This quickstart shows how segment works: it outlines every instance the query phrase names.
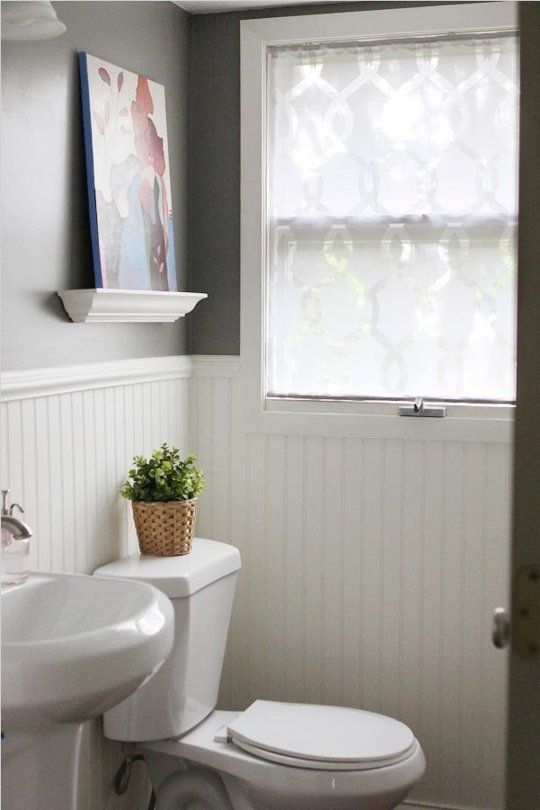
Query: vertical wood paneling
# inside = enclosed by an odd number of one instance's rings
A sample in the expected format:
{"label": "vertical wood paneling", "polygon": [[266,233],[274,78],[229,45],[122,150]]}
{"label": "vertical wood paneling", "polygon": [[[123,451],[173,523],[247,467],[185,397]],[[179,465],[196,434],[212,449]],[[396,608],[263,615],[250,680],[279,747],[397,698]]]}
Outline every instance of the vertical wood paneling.
{"label": "vertical wood paneling", "polygon": [[49,487],[50,507],[49,517],[50,521],[51,567],[53,571],[65,571],[64,548],[64,534],[65,530],[62,522],[63,512],[62,489],[63,480],[61,441],[62,428],[60,410],[60,396],[52,396],[47,399],[48,410],[49,458],[48,483]]}
{"label": "vertical wood paneling", "polygon": [[446,448],[445,483],[443,524],[442,619],[441,626],[442,648],[441,673],[441,719],[439,729],[440,761],[445,764],[438,773],[439,784],[438,793],[441,797],[441,801],[449,803],[456,800],[456,789],[460,764],[462,700],[462,660],[461,649],[463,574],[464,547],[467,541],[465,530],[463,503],[466,484],[464,473],[464,446],[458,443],[451,443]]}
{"label": "vertical wood paneling", "polygon": [[[147,453],[163,441],[178,444],[185,453],[188,443],[188,400],[190,383],[186,378],[47,396],[7,402],[1,406],[0,431],[2,446],[1,486],[11,487],[13,499],[25,505],[25,518],[33,529],[30,563],[33,569],[89,573],[98,565],[138,548],[129,507],[118,495],[119,486],[134,453]],[[135,768],[130,789],[123,797],[117,797],[112,788],[113,777],[122,759],[122,746],[103,739],[100,722],[86,724],[80,780],[81,810],[147,810],[150,786],[143,766]],[[218,418],[227,428],[229,410],[219,411]],[[226,445],[218,450],[219,458],[226,461],[228,449]],[[226,495],[219,491],[215,503],[225,503]]]}
{"label": "vertical wood paneling", "polygon": [[435,796],[437,788],[437,774],[441,768],[439,737],[441,717],[441,675],[442,637],[440,631],[442,616],[442,593],[441,580],[443,569],[442,555],[443,551],[443,500],[445,488],[444,468],[445,462],[444,445],[440,442],[428,442],[424,448],[423,477],[423,525],[422,548],[423,569],[422,574],[421,610],[422,634],[420,639],[421,651],[421,675],[419,700],[420,712],[417,730],[430,766],[422,785],[423,793],[428,796]]}
{"label": "vertical wood paneling", "polygon": [[8,431],[7,443],[10,472],[10,479],[6,486],[12,490],[11,499],[25,504],[23,500],[25,493],[23,442],[22,403],[15,401],[8,404],[7,409]]}
{"label": "vertical wood paneling", "polygon": [[482,652],[484,688],[479,698],[481,705],[481,726],[484,730],[483,743],[480,753],[479,779],[483,787],[485,804],[489,807],[500,807],[504,788],[504,771],[499,765],[506,757],[505,736],[499,731],[506,727],[506,713],[507,661],[505,656],[501,662],[500,652],[492,645],[490,636],[493,606],[509,605],[509,590],[507,576],[509,567],[510,545],[508,541],[511,504],[511,451],[508,446],[494,445],[488,447],[486,460],[485,513],[485,599],[482,607]]}
{"label": "vertical wood paneling", "polygon": [[[247,579],[244,575],[247,559],[245,522],[246,518],[247,490],[246,468],[247,450],[247,438],[244,432],[235,429],[235,416],[238,412],[238,390],[234,389],[230,380],[229,396],[226,401],[228,406],[229,434],[232,440],[234,430],[234,440],[230,442],[230,468],[234,473],[234,479],[229,476],[230,486],[228,493],[230,508],[230,539],[240,550],[242,557],[242,568],[237,579],[237,585],[228,644],[226,650],[226,655],[221,692],[222,705],[235,707],[241,705],[248,691],[248,670],[245,660],[245,639],[249,629],[249,613]],[[195,412],[191,409],[191,430],[196,427],[196,433],[190,434],[196,439],[192,450],[198,453],[199,421],[199,412],[198,407],[200,396],[198,389],[198,380],[195,378],[192,384],[192,399],[197,405]],[[202,514],[206,511],[204,499],[202,503]]]}
{"label": "vertical wood paneling", "polygon": [[401,701],[400,686],[404,681],[402,640],[404,619],[402,567],[404,563],[404,557],[402,524],[404,519],[406,469],[405,464],[405,447],[403,442],[394,440],[384,442],[384,488],[382,492],[382,523],[380,541],[380,573],[379,586],[384,610],[379,610],[379,636],[377,642],[380,649],[380,697],[381,705],[387,706],[390,715],[401,716]]}
{"label": "vertical wood paneling", "polygon": [[[32,542],[37,552],[39,570],[51,570],[52,566],[51,532],[51,522],[50,518],[51,504],[50,494],[51,476],[49,449],[48,411],[48,398],[39,398],[34,401],[36,442],[35,451],[35,464],[37,475],[37,483],[36,502],[34,508],[30,502],[24,504],[27,513],[28,521],[34,531],[34,538]],[[8,421],[9,405],[2,405],[2,421]],[[12,481],[11,472],[8,480]]]}
{"label": "vertical wood paneling", "polygon": [[[239,387],[233,377],[199,377],[192,379],[135,384],[5,403],[2,408],[3,481],[23,503],[35,534],[32,563],[39,569],[91,572],[95,566],[137,547],[129,507],[117,497],[118,486],[133,455],[167,440],[197,454],[208,481],[201,502],[197,533],[237,544],[242,558],[220,698],[224,708],[242,708],[257,697],[361,706],[401,718],[413,727],[425,749],[429,770],[414,796],[421,803],[486,810],[501,810],[504,751],[504,699],[506,656],[490,647],[491,610],[507,598],[511,453],[506,445],[245,434],[238,420]],[[102,740],[98,725],[89,724],[83,775],[88,804],[82,810],[144,810],[147,786],[141,771],[126,797],[115,797],[109,783],[121,757],[120,747]]]}
{"label": "vertical wood paneling", "polygon": [[164,426],[166,431],[166,421],[164,425],[161,416],[162,412],[161,407],[161,398],[160,393],[161,383],[157,381],[150,384],[150,408],[151,440],[152,447],[157,447],[163,442]]}
{"label": "vertical wood paneling", "polygon": [[306,488],[304,483],[306,474],[304,462],[305,440],[300,437],[286,437],[285,444],[286,478],[285,523],[285,594],[286,616],[285,698],[289,701],[301,701],[304,693],[304,665],[303,656],[298,652],[302,649],[303,639],[303,613],[304,557],[303,494]]}
{"label": "vertical wood paneling", "polygon": [[120,552],[120,523],[119,519],[120,501],[118,496],[119,480],[116,469],[117,465],[116,450],[117,442],[120,433],[123,429],[123,425],[116,425],[115,392],[114,387],[103,390],[104,449],[103,472],[103,502],[105,506],[104,514],[108,517],[101,521],[100,550],[104,557],[109,554],[109,543],[113,547],[116,557]]}
{"label": "vertical wood paneling", "polygon": [[[504,751],[504,676],[507,657],[490,646],[489,629],[492,607],[505,603],[508,573],[510,453],[505,445],[316,437],[245,435],[236,418],[238,387],[232,379],[217,397],[214,378],[194,379],[191,422],[196,438],[195,451],[211,473],[202,507],[202,523],[216,532],[228,507],[231,511],[229,541],[239,547],[243,556],[223,682],[222,707],[243,708],[257,697],[358,706],[396,716],[411,725],[424,747],[428,762],[427,775],[413,796],[421,805],[501,810]],[[230,468],[219,476],[226,453]]]}
{"label": "vertical wood paneling", "polygon": [[325,482],[323,490],[324,515],[322,525],[322,555],[321,600],[323,621],[321,651],[321,678],[322,684],[321,703],[339,704],[341,700],[343,663],[343,644],[344,596],[342,584],[344,537],[344,454],[344,441],[340,439],[325,439]]}
{"label": "vertical wood paneling", "polygon": [[[31,564],[39,570],[90,572],[98,565],[137,547],[129,506],[117,494],[134,453],[148,453],[163,441],[179,444],[184,451],[188,443],[188,379],[175,380],[123,386],[11,401],[1,405],[1,424],[3,451],[2,482],[11,488],[13,499],[23,503],[28,522],[34,530]],[[226,452],[221,451],[221,458],[226,459]]]}
{"label": "vertical wood paneling", "polygon": [[468,445],[466,449],[465,489],[464,498],[465,534],[467,541],[464,545],[462,576],[463,580],[462,609],[460,627],[462,635],[461,656],[461,747],[460,780],[461,802],[472,807],[479,802],[478,789],[478,776],[482,739],[478,732],[481,722],[481,694],[478,690],[478,684],[483,684],[482,660],[481,651],[484,647],[482,610],[485,588],[485,468],[486,448],[481,445]]}
{"label": "vertical wood paneling", "polygon": [[249,575],[248,579],[250,620],[249,625],[249,655],[248,664],[250,683],[250,692],[253,698],[258,697],[266,698],[269,692],[268,665],[269,617],[268,604],[269,591],[268,576],[267,483],[268,436],[248,436],[248,490],[250,494],[250,506],[247,525],[249,554],[248,559]]}
{"label": "vertical wood paneling", "polygon": [[281,699],[285,699],[286,612],[286,560],[285,556],[286,494],[286,439],[282,436],[271,436],[269,440],[267,450],[267,527],[266,531],[267,551],[268,581],[270,585],[268,593],[268,682],[274,694],[279,694]]}
{"label": "vertical wood paneling", "polygon": [[83,396],[82,392],[76,392],[71,396],[72,413],[71,436],[73,450],[72,455],[72,468],[74,499],[74,516],[73,538],[75,558],[74,569],[80,571],[85,570],[86,563],[85,532],[87,523],[86,502],[86,490],[87,486],[86,469],[86,437],[84,431],[84,421]]}
{"label": "vertical wood paneling", "polygon": [[188,381],[182,380],[174,380],[174,389],[176,396],[175,404],[173,410],[173,415],[176,421],[173,424],[173,437],[178,436],[179,446],[183,453],[192,452],[192,437],[189,431],[189,412],[191,396],[191,390]]}
{"label": "vertical wood paneling", "polygon": [[[400,571],[400,590],[401,594],[400,615],[400,640],[399,653],[401,674],[399,687],[400,695],[400,717],[418,733],[420,709],[419,702],[419,691],[421,687],[421,642],[423,635],[421,603],[423,588],[423,517],[422,510],[425,484],[422,442],[406,442],[404,448],[404,459],[402,484],[404,495],[403,501],[402,552]],[[383,605],[387,604],[383,594]]]}
{"label": "vertical wood paneling", "polygon": [[0,421],[0,447],[2,455],[2,489],[7,488],[7,483],[10,479],[10,463],[9,440],[9,429],[8,410],[7,405],[4,405],[2,412],[2,418]]}
{"label": "vertical wood paneling", "polygon": [[[124,425],[124,458],[126,461],[126,466],[124,470],[124,477],[127,472],[129,465],[139,446],[135,439],[135,409],[134,386],[125,386],[123,389],[124,403],[124,411],[123,415]],[[131,514],[131,505],[126,503],[123,505],[124,517],[124,528],[122,540],[122,553],[125,554],[130,552],[136,548],[135,532]]]}
{"label": "vertical wood paneling", "polygon": [[366,681],[363,652],[364,648],[362,631],[363,623],[362,601],[364,568],[363,560],[366,501],[364,486],[364,443],[360,440],[357,439],[343,442],[343,557],[341,563],[339,588],[343,596],[342,643],[343,665],[340,702],[348,706],[356,706],[363,705],[363,685]]}
{"label": "vertical wood paneling", "polygon": [[126,426],[124,418],[125,408],[124,402],[125,392],[125,386],[112,389],[113,396],[111,405],[114,411],[113,427],[115,432],[114,439],[114,463],[113,467],[114,473],[114,488],[110,490],[114,500],[110,507],[114,510],[116,521],[116,544],[119,555],[126,553],[124,539],[126,535],[126,512],[124,503],[118,497],[118,492],[126,472],[128,461],[125,454],[125,436]]}
{"label": "vertical wood paneling", "polygon": [[94,526],[95,516],[99,508],[99,502],[97,492],[96,433],[96,426],[94,404],[94,391],[84,391],[83,396],[83,417],[84,421],[83,456],[85,467],[84,475],[85,487],[85,513],[86,517],[85,536],[86,534],[84,572],[93,570],[95,560],[97,556],[93,541]]}
{"label": "vertical wood paneling", "polygon": [[223,403],[227,403],[229,394],[229,381],[225,378],[218,378],[214,380],[212,395],[213,399],[211,413],[211,418],[212,466],[211,476],[216,485],[211,488],[211,503],[212,525],[211,535],[213,539],[226,541],[228,537],[229,517],[229,499],[228,495],[230,487],[229,476],[230,472],[229,465],[230,452],[229,441],[229,416],[227,407],[223,407]]}
{"label": "vertical wood paneling", "polygon": [[214,471],[213,464],[213,421],[212,417],[213,405],[213,395],[214,381],[210,379],[195,380],[195,391],[197,406],[196,412],[197,416],[196,453],[200,464],[204,470],[206,483],[205,491],[201,499],[201,507],[198,519],[198,530],[202,537],[213,537],[213,515],[211,507],[208,503],[214,489],[213,482]]}
{"label": "vertical wood paneling", "polygon": [[386,487],[384,456],[384,443],[379,440],[365,440],[364,447],[362,475],[363,505],[363,521],[360,540],[362,561],[361,594],[361,623],[359,628],[360,638],[361,674],[360,695],[361,705],[369,710],[380,711],[382,704],[382,686],[381,679],[382,663],[381,628],[383,611],[380,602],[382,574],[382,540],[385,519],[384,506],[384,498]]}
{"label": "vertical wood paneling", "polygon": [[[21,416],[24,429],[22,436],[22,457],[24,469],[23,491],[19,496],[23,504],[29,503],[36,504],[37,500],[37,469],[35,463],[36,431],[36,426],[34,416],[34,401],[29,400],[21,402],[22,410]],[[30,544],[30,552],[29,565],[35,569],[38,565],[38,550],[36,542]]]}
{"label": "vertical wood paneling", "polygon": [[153,383],[146,385],[141,385],[142,403],[142,426],[143,446],[145,447],[153,445],[154,433],[154,428],[152,414],[152,391]]}
{"label": "vertical wood paneling", "polygon": [[106,563],[107,549],[110,539],[107,535],[109,531],[113,530],[114,518],[107,508],[110,496],[109,485],[107,478],[107,461],[111,451],[108,445],[108,434],[105,404],[105,390],[93,390],[93,411],[95,415],[96,434],[95,438],[96,444],[96,456],[95,483],[97,512],[92,516],[94,541],[93,546],[95,566]]}
{"label": "vertical wood paneling", "polygon": [[61,429],[59,433],[61,457],[61,521],[63,529],[63,564],[64,570],[70,571],[75,569],[75,545],[76,541],[75,534],[74,490],[73,467],[73,457],[75,453],[73,438],[73,428],[72,397],[61,397],[59,403]]}
{"label": "vertical wood paneling", "polygon": [[302,617],[303,683],[305,699],[317,703],[322,702],[322,677],[321,654],[323,639],[323,605],[321,585],[323,572],[322,561],[323,534],[322,528],[325,515],[324,490],[324,482],[326,475],[326,463],[324,439],[309,436],[306,440],[304,459],[305,464],[303,500],[303,539],[304,559],[302,585],[303,604]]}
{"label": "vertical wood paneling", "polygon": [[134,418],[133,425],[133,445],[135,449],[135,453],[143,451],[143,448],[147,446],[148,439],[145,434],[144,427],[145,423],[143,397],[143,385],[137,384],[132,387],[133,393],[133,414]]}

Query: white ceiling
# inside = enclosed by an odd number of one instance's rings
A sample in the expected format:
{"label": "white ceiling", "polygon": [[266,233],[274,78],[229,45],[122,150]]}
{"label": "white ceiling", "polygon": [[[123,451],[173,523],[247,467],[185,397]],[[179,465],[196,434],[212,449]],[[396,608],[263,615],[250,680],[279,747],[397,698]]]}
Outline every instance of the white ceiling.
{"label": "white ceiling", "polygon": [[[172,0],[183,9],[191,13],[197,14],[202,13],[213,13],[262,8],[266,8],[293,5],[299,5],[315,3],[328,2],[328,0]],[[347,3],[352,0],[346,0]]]}

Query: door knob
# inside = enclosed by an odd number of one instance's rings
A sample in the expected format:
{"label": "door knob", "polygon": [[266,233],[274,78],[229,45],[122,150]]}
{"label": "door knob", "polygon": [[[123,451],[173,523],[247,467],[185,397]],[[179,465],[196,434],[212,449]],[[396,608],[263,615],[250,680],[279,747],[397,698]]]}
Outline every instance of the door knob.
{"label": "door knob", "polygon": [[507,612],[504,608],[499,607],[495,609],[493,616],[492,633],[492,640],[495,647],[502,649],[508,646],[510,637],[510,624]]}
{"label": "door knob", "polygon": [[[514,580],[512,618],[512,646],[515,654],[522,658],[530,660],[540,656],[540,564],[521,567],[517,572]],[[510,620],[506,610],[500,607],[495,609],[493,616],[492,633],[492,639],[495,646],[500,649],[507,647],[510,640]]]}

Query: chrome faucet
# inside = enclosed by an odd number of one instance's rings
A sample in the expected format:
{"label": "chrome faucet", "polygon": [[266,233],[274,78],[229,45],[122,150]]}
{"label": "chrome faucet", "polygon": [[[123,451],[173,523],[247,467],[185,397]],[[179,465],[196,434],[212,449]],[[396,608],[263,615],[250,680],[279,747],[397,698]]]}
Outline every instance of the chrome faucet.
{"label": "chrome faucet", "polygon": [[12,535],[14,539],[27,539],[32,537],[33,532],[25,522],[13,515],[13,511],[16,507],[20,513],[24,514],[24,510],[19,504],[15,503],[8,507],[8,498],[10,490],[1,490],[2,498],[1,521],[1,528],[6,530]]}

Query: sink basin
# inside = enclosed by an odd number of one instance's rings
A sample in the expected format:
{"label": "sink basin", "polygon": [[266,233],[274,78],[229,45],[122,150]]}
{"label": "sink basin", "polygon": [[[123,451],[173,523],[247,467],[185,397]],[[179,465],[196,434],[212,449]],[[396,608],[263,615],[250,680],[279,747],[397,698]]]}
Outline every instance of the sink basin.
{"label": "sink basin", "polygon": [[142,583],[86,576],[53,574],[32,574],[24,584],[3,590],[1,596],[2,618],[2,702],[3,728],[37,728],[44,722],[79,722],[102,713],[129,695],[160,666],[170,651],[173,638],[173,612],[171,603],[160,591]]}
{"label": "sink basin", "polygon": [[79,806],[79,771],[83,723],[122,701],[158,669],[170,652],[173,643],[174,617],[172,605],[165,595],[148,584],[86,576],[54,574],[32,574],[24,584],[6,588],[1,594],[2,656],[2,799],[6,807],[28,810],[76,810]]}

